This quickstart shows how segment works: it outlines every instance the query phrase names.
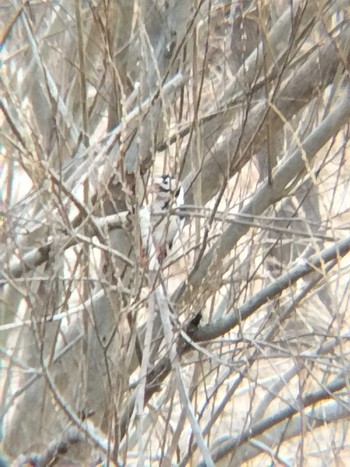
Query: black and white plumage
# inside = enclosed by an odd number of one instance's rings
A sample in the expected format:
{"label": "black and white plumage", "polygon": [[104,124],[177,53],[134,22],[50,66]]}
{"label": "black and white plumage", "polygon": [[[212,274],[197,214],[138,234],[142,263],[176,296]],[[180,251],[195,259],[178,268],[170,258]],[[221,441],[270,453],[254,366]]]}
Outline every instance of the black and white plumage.
{"label": "black and white plumage", "polygon": [[184,223],[184,218],[175,214],[170,214],[170,211],[175,208],[180,207],[184,204],[184,190],[180,183],[173,177],[169,175],[164,175],[155,178],[153,183],[148,190],[148,194],[152,195],[152,201],[148,207],[149,213],[144,212],[142,240],[144,247],[151,258],[155,254],[160,264],[169,252],[173,243],[182,230]]}

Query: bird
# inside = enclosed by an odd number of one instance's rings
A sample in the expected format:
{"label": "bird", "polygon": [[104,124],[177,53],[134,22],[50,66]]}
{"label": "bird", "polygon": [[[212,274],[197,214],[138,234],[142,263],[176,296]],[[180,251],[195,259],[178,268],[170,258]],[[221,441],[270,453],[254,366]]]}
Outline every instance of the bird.
{"label": "bird", "polygon": [[181,183],[177,181],[174,177],[168,174],[164,174],[155,178],[152,185],[148,188],[147,193],[152,195],[152,200],[150,206],[150,216],[152,233],[151,235],[158,261],[161,264],[169,253],[175,240],[182,230],[185,222],[184,216],[178,215],[169,215],[170,209],[178,208],[184,205],[184,189]]}

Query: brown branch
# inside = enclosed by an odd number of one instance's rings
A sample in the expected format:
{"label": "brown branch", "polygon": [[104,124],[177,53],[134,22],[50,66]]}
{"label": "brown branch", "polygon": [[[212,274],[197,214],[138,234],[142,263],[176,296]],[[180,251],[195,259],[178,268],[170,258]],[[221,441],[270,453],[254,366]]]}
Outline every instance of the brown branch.
{"label": "brown branch", "polygon": [[[322,268],[324,264],[343,257],[350,251],[350,237],[341,241],[324,250],[319,254],[314,255],[297,265],[278,279],[259,292],[237,310],[230,313],[225,317],[217,321],[194,329],[191,338],[194,342],[207,341],[218,337],[231,330],[254,313],[259,308],[264,304],[275,297],[279,296],[282,292],[300,279]],[[160,390],[161,384],[169,374],[172,367],[169,356],[164,356],[148,374],[145,395],[145,403],[147,403],[154,393]],[[125,436],[129,421],[134,408],[135,397],[133,396],[129,402],[128,406],[120,419],[119,427],[122,439]],[[179,357],[192,350],[192,346],[182,338],[179,337],[177,347]]]}

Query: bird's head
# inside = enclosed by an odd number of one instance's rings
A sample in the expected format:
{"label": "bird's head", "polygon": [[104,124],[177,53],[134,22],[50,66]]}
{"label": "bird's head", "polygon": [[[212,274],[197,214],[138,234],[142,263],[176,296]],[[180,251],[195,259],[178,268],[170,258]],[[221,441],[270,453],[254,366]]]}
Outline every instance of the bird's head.
{"label": "bird's head", "polygon": [[160,176],[155,178],[153,184],[148,188],[148,193],[155,195],[155,202],[161,205],[160,208],[163,209],[168,209],[169,204],[172,200],[176,200],[178,205],[178,198],[182,197],[180,204],[183,204],[183,196],[181,187],[178,181],[173,177],[167,174]]}

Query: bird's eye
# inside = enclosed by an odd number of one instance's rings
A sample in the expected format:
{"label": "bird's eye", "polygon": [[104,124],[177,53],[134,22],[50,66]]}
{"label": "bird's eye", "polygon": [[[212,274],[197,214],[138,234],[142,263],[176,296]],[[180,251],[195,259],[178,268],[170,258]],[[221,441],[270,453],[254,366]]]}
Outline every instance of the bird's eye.
{"label": "bird's eye", "polygon": [[170,176],[168,175],[164,175],[162,176],[163,182],[166,186],[167,185],[170,183]]}

